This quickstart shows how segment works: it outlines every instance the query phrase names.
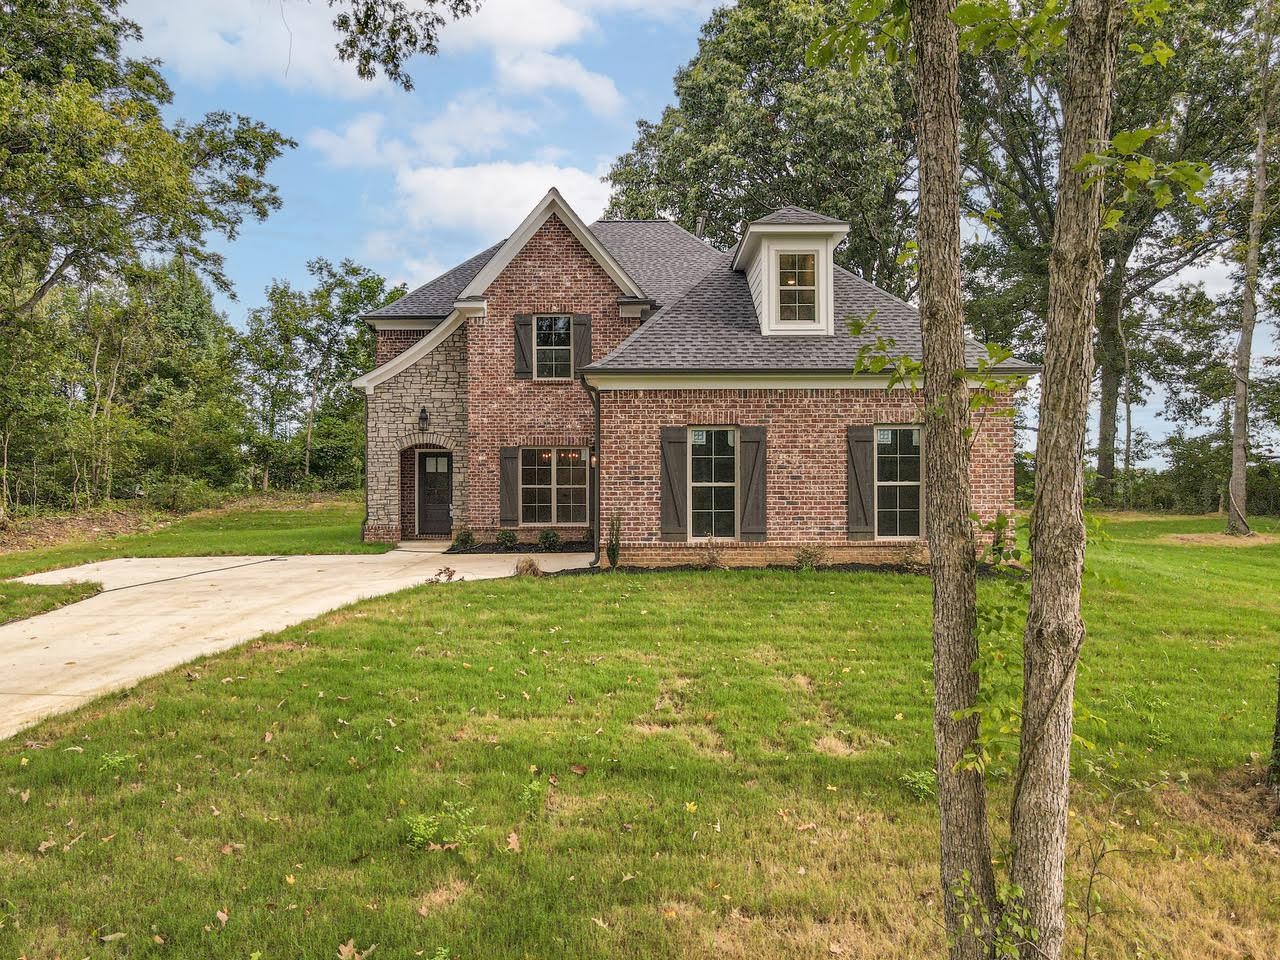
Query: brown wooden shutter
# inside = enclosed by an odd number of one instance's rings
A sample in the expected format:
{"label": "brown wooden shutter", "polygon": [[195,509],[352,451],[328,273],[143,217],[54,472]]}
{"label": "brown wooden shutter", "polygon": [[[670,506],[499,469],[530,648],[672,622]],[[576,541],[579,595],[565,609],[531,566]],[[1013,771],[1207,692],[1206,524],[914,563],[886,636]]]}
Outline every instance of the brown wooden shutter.
{"label": "brown wooden shutter", "polygon": [[739,498],[741,514],[739,520],[739,538],[744,541],[766,541],[766,502],[767,482],[766,459],[766,432],[764,427],[740,427],[738,433],[740,478],[739,483]]}
{"label": "brown wooden shutter", "polygon": [[849,426],[847,433],[848,495],[848,539],[857,540],[874,539],[874,428],[870,426]]}
{"label": "brown wooden shutter", "polygon": [[500,451],[500,525],[506,527],[519,525],[520,517],[520,447],[502,447]]}
{"label": "brown wooden shutter", "polygon": [[516,315],[514,324],[515,336],[515,354],[514,374],[516,379],[532,379],[533,342],[532,315],[526,314]]}
{"label": "brown wooden shutter", "polygon": [[591,363],[592,357],[591,328],[591,316],[587,314],[573,314],[572,319],[572,343],[573,375],[578,377],[581,369]]}
{"label": "brown wooden shutter", "polygon": [[665,541],[682,541],[688,538],[688,482],[687,459],[688,432],[686,427],[662,427],[661,432],[660,494],[660,538]]}

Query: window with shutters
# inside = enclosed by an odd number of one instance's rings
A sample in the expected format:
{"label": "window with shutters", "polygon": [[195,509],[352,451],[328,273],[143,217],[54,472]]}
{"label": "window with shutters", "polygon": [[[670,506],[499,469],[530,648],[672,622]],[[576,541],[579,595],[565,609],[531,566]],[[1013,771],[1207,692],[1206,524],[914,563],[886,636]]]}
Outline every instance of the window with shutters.
{"label": "window with shutters", "polygon": [[533,341],[534,355],[534,375],[536,379],[571,379],[573,374],[572,351],[572,318],[568,315],[535,316]]}
{"label": "window with shutters", "polygon": [[919,428],[912,426],[881,426],[876,428],[875,465],[876,536],[882,538],[917,538],[921,535],[922,525],[921,487],[922,463]]}
{"label": "window with shutters", "polygon": [[584,524],[588,522],[588,463],[587,450],[580,448],[521,448],[520,488],[521,522],[525,524]]}
{"label": "window with shutters", "polygon": [[737,431],[732,428],[708,428],[690,428],[689,434],[690,478],[690,536],[694,539],[720,538],[731,539],[737,537],[737,478],[738,474]]}

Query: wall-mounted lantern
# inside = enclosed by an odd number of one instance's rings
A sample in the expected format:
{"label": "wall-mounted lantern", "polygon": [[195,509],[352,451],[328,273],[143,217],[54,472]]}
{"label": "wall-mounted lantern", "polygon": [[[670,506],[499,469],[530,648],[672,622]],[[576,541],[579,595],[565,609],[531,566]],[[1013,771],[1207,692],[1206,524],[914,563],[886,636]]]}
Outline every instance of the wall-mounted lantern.
{"label": "wall-mounted lantern", "polygon": [[418,414],[418,425],[420,432],[425,432],[429,429],[430,416],[427,408],[423,405]]}

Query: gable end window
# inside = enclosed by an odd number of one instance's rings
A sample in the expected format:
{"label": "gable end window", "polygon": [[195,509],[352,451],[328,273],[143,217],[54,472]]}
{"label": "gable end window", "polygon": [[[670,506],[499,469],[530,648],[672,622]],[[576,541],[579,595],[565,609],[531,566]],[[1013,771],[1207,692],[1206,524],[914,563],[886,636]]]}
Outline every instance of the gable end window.
{"label": "gable end window", "polygon": [[732,428],[693,428],[689,430],[690,480],[690,534],[693,539],[734,539],[737,535],[737,478],[738,470],[737,431]]}
{"label": "gable end window", "polygon": [[817,319],[817,297],[816,254],[812,252],[780,252],[778,256],[779,322],[813,325]]}
{"label": "gable end window", "polygon": [[522,524],[584,524],[588,522],[588,467],[587,451],[581,448],[522,448],[520,452],[520,519]]}
{"label": "gable end window", "polygon": [[876,427],[875,468],[876,536],[880,538],[918,538],[922,531],[922,513],[921,492],[922,462],[919,427],[885,427]]}
{"label": "gable end window", "polygon": [[534,375],[536,379],[571,379],[573,374],[572,347],[572,317],[568,315],[547,315],[534,317]]}

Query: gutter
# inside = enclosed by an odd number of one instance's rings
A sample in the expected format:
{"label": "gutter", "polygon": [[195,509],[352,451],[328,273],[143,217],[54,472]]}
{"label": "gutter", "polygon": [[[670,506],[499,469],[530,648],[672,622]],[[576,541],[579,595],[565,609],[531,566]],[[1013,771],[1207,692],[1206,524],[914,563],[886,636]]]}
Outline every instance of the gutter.
{"label": "gutter", "polygon": [[590,567],[598,567],[601,559],[601,519],[600,515],[601,499],[601,491],[600,474],[602,462],[602,453],[601,446],[602,434],[600,410],[600,391],[583,377],[581,381],[591,400],[595,425],[593,454],[596,460],[595,468],[592,472],[594,481],[592,494],[593,536],[594,552]]}

